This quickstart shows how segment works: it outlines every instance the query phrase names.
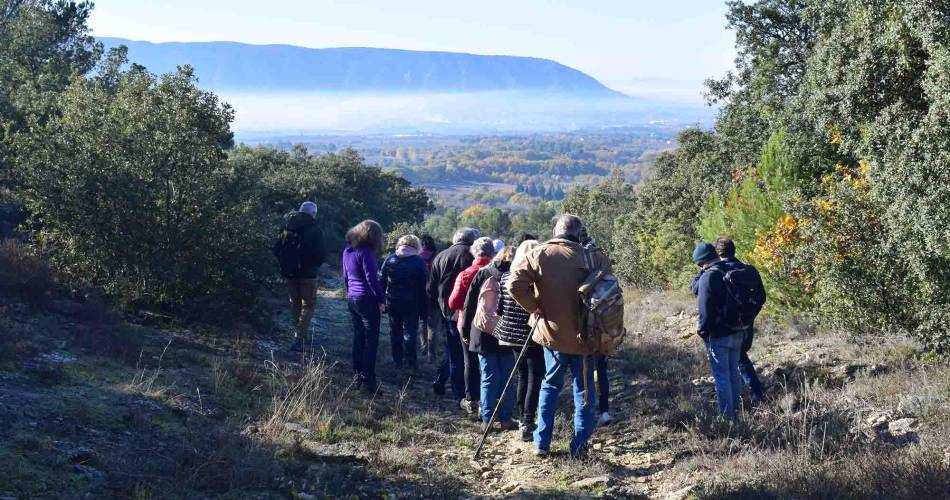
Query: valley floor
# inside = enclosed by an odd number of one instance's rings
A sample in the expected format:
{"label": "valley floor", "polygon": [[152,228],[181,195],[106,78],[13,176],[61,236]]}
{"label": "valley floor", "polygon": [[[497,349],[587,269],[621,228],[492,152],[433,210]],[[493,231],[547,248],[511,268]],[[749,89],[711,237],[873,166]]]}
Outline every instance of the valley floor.
{"label": "valley floor", "polygon": [[[220,332],[160,327],[162,318],[144,317],[128,323],[95,306],[55,300],[39,308],[5,298],[0,309],[0,498],[325,498],[601,497],[606,498],[939,498],[950,494],[950,367],[920,354],[909,341],[884,337],[864,346],[793,323],[765,327],[751,353],[769,389],[765,403],[747,407],[738,426],[728,426],[714,417],[715,396],[700,342],[695,338],[691,299],[674,294],[629,293],[629,341],[611,361],[613,424],[596,430],[591,459],[580,464],[566,459],[571,401],[563,394],[552,457],[538,460],[514,432],[492,434],[478,463],[471,459],[479,434],[478,423],[466,417],[451,398],[434,396],[429,385],[436,366],[424,363],[415,374],[392,367],[385,320],[378,358],[381,392],[371,396],[353,389],[349,362],[350,326],[338,277],[327,274],[314,323],[319,338],[316,352],[292,356],[287,338],[258,335],[249,327]],[[273,298],[276,321],[284,322],[282,303]]]}

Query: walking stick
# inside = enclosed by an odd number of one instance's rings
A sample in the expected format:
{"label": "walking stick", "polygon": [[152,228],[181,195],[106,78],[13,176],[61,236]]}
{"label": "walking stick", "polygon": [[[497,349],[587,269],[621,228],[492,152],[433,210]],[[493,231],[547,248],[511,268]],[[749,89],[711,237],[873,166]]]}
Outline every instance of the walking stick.
{"label": "walking stick", "polygon": [[492,426],[496,419],[498,411],[504,399],[505,394],[509,388],[514,376],[531,340],[534,332],[538,325],[542,319],[540,315],[529,333],[524,345],[520,351],[513,368],[503,389],[497,401],[489,421],[485,429],[475,452],[473,459],[477,460],[485,442],[487,435],[490,431]]}

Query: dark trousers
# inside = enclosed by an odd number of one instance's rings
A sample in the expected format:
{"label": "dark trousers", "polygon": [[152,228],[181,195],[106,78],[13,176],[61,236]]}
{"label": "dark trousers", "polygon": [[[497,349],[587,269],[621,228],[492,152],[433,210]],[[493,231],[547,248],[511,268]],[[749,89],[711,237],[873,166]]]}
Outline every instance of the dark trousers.
{"label": "dark trousers", "polygon": [[417,358],[416,349],[418,329],[420,320],[418,312],[409,312],[389,311],[390,331],[390,336],[392,355],[393,361],[397,367],[406,366],[411,368],[415,368],[417,364]]}
{"label": "dark trousers", "polygon": [[757,375],[754,365],[748,356],[748,352],[751,348],[754,336],[754,328],[749,328],[744,336],[740,352],[739,363],[739,371],[745,384],[749,386],[753,400],[761,400],[763,396],[763,391],[761,383]]}
{"label": "dark trousers", "polygon": [[[517,368],[519,376],[517,391],[516,414],[519,415],[523,424],[534,426],[536,419],[540,389],[546,370],[543,350],[539,345],[529,346]],[[516,347],[515,352],[516,357],[520,349]]]}
{"label": "dark trousers", "polygon": [[465,348],[464,351],[464,388],[465,398],[470,401],[479,402],[481,398],[481,374],[480,363],[478,353],[472,352]]}
{"label": "dark trousers", "polygon": [[364,296],[348,299],[348,307],[354,331],[352,356],[354,371],[360,383],[372,388],[376,386],[376,376],[375,369],[380,329],[380,322],[381,318],[378,303],[374,298]]}
{"label": "dark trousers", "polygon": [[599,396],[597,409],[598,413],[604,413],[609,411],[609,399],[610,385],[607,364],[607,357],[604,355],[597,355],[595,370],[595,374],[598,387],[598,396]]}
{"label": "dark trousers", "polygon": [[445,358],[438,371],[435,385],[444,387],[447,381],[451,383],[452,392],[456,399],[460,400],[465,397],[465,392],[463,351],[463,347],[460,336],[454,321],[450,319],[443,318],[446,334],[446,339]]}

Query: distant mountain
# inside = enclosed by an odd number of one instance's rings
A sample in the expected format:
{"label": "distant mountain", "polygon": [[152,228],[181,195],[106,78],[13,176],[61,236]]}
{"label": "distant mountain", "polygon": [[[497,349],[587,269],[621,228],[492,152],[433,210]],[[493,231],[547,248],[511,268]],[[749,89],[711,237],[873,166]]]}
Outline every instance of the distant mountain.
{"label": "distant mountain", "polygon": [[593,97],[622,97],[585,73],[550,60],[526,57],[477,55],[464,53],[417,51],[371,48],[338,48],[316,49],[287,45],[254,45],[231,42],[154,43],[115,38],[98,38],[108,47],[127,45],[130,60],[158,73],[173,71],[177,65],[187,64],[194,67],[202,85],[213,90],[228,92],[259,92],[274,93],[297,92],[434,93],[513,91],[529,91]]}

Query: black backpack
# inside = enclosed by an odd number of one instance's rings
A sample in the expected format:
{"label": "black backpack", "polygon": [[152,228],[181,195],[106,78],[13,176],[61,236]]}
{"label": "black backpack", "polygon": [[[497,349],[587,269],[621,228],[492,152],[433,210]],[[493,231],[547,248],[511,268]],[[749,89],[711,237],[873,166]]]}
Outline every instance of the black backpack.
{"label": "black backpack", "polygon": [[726,292],[726,297],[723,322],[725,326],[733,330],[745,329],[752,326],[755,319],[764,305],[766,300],[765,288],[757,269],[750,265],[740,264],[725,270],[715,267],[709,270],[722,274]]}
{"label": "black backpack", "polygon": [[276,254],[279,264],[282,276],[286,278],[295,278],[301,275],[303,264],[303,240],[299,232],[287,229],[284,229],[280,237]]}

